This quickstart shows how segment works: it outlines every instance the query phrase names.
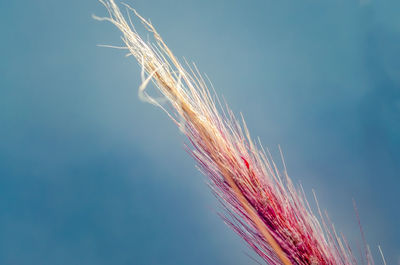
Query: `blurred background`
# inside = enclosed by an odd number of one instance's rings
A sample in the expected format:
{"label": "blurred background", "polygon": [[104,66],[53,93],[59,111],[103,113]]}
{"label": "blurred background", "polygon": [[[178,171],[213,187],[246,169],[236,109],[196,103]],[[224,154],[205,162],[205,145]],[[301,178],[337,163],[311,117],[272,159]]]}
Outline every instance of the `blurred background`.
{"label": "blurred background", "polygon": [[[98,1],[23,0],[0,2],[0,51],[0,264],[7,265],[85,265],[133,264],[142,265],[257,264],[246,255],[254,256],[241,239],[217,217],[219,207],[205,183],[206,179],[195,169],[193,161],[183,149],[184,137],[162,111],[137,99],[137,89],[140,83],[140,69],[132,57],[125,58],[123,51],[97,47],[97,44],[121,45],[118,31],[110,24],[93,20],[90,15],[106,15],[106,11]],[[225,98],[235,113],[242,112],[254,137],[259,136],[281,167],[278,145],[282,147],[289,174],[297,184],[301,182],[310,200],[314,188],[322,208],[327,209],[337,229],[349,239],[357,256],[362,243],[352,200],[356,201],[365,235],[377,264],[381,264],[378,245],[382,247],[388,264],[400,264],[400,212],[399,206],[400,178],[400,2],[395,0],[382,1],[372,0],[282,0],[237,1],[129,0],[129,4],[152,21],[176,55],[195,62],[211,79],[219,95]],[[136,27],[145,34],[140,24]]]}

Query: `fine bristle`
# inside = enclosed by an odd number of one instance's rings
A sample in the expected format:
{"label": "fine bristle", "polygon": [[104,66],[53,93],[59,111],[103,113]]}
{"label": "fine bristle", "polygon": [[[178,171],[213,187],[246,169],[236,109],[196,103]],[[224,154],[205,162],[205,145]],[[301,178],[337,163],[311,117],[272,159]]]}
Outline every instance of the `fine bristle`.
{"label": "fine bristle", "polygon": [[[358,264],[346,240],[337,234],[331,222],[323,217],[318,206],[320,221],[312,212],[301,188],[297,190],[286,172],[280,173],[269,155],[260,144],[253,142],[243,118],[239,121],[228,107],[222,105],[213,91],[209,89],[207,83],[199,73],[196,66],[182,65],[176,58],[152,25],[129,6],[125,5],[128,12],[133,12],[154,36],[155,45],[143,41],[134,28],[130,17],[125,18],[113,0],[102,1],[109,13],[109,17],[101,18],[94,16],[95,19],[108,21],[115,25],[122,33],[122,39],[125,46],[116,48],[129,50],[130,55],[134,56],[142,68],[142,76],[143,82],[139,89],[139,97],[143,100],[162,108],[187,137],[190,143],[187,148],[202,172],[209,178],[211,189],[224,206],[227,213],[223,218],[267,264],[335,265],[353,265]],[[149,82],[153,82],[167,103],[149,96],[145,89]],[[367,264],[373,264],[371,256],[366,255]]]}

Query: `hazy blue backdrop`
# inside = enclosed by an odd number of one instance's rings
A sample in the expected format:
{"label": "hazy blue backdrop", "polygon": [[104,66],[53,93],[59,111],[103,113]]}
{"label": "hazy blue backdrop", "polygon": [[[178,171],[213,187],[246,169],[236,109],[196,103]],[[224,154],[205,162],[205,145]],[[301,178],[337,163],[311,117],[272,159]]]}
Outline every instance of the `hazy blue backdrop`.
{"label": "hazy blue backdrop", "polygon": [[[137,97],[140,70],[133,58],[126,58],[122,51],[96,47],[98,43],[120,45],[119,33],[110,24],[94,21],[91,14],[107,15],[98,1],[69,0],[2,1],[0,7],[0,263],[4,265],[157,265],[223,265],[256,264],[245,253],[253,253],[217,216],[218,206],[192,161],[182,148],[185,140],[165,114],[153,106],[140,102]],[[301,181],[308,195],[315,189],[323,208],[327,209],[338,230],[343,232],[353,244],[356,254],[361,243],[351,199],[356,200],[367,240],[375,257],[380,262],[376,246],[381,245],[389,264],[400,264],[400,175],[400,2],[396,0],[277,0],[239,1],[127,0],[144,16],[151,19],[176,55],[196,62],[201,71],[208,74],[219,94],[224,96],[235,113],[243,112],[253,136],[259,136],[279,161],[278,144],[282,146],[289,172],[296,182]]]}

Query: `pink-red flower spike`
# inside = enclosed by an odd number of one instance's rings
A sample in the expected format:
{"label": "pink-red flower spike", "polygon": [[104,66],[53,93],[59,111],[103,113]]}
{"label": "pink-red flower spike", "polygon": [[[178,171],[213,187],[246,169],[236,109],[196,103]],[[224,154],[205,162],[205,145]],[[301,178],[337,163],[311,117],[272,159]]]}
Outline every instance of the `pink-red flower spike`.
{"label": "pink-red flower spike", "polygon": [[[155,44],[145,42],[134,29],[129,15],[127,21],[113,0],[102,1],[110,16],[105,18],[94,17],[100,20],[106,20],[112,23],[121,31],[126,50],[137,59],[142,68],[143,83],[138,90],[140,98],[163,109],[187,137],[190,143],[187,148],[197,162],[199,169],[210,179],[210,186],[225,208],[227,213],[223,218],[267,264],[302,265],[353,265],[358,264],[346,242],[339,238],[330,223],[325,221],[321,214],[322,226],[312,211],[303,193],[295,188],[285,171],[283,175],[279,173],[275,165],[259,144],[254,144],[243,119],[240,124],[228,107],[222,107],[217,97],[211,92],[195,66],[182,66],[164,42],[153,26],[133,9],[126,5],[127,11],[132,11],[154,36]],[[154,83],[160,93],[166,100],[166,104],[149,96],[145,89],[150,81]],[[373,264],[371,256],[367,255],[367,264]]]}

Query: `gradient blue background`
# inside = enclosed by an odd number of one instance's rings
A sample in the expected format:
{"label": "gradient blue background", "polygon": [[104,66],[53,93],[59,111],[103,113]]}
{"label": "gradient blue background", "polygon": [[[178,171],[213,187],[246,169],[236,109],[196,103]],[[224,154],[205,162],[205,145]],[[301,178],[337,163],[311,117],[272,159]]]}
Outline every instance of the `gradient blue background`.
{"label": "gradient blue background", "polygon": [[[244,254],[251,253],[244,244],[217,216],[218,206],[192,161],[183,149],[184,138],[161,111],[137,99],[140,70],[133,58],[125,58],[121,51],[96,47],[96,43],[120,45],[119,33],[109,24],[93,21],[91,14],[106,15],[105,11],[97,1],[43,1],[4,1],[0,1],[0,139],[0,264],[5,265],[92,265],[151,265],[256,264]],[[141,0],[128,2],[146,17],[150,17],[176,55],[195,61],[201,70],[209,75],[219,94],[224,96],[236,113],[243,112],[253,136],[260,136],[265,146],[270,148],[278,161],[278,143],[282,146],[290,174],[296,182],[301,181],[308,195],[315,189],[323,208],[327,208],[338,230],[343,232],[354,245],[356,254],[361,243],[351,199],[356,200],[367,240],[378,262],[377,244],[382,246],[389,264],[400,264],[399,194],[400,182],[400,5],[400,1],[352,0],[178,1]]]}

